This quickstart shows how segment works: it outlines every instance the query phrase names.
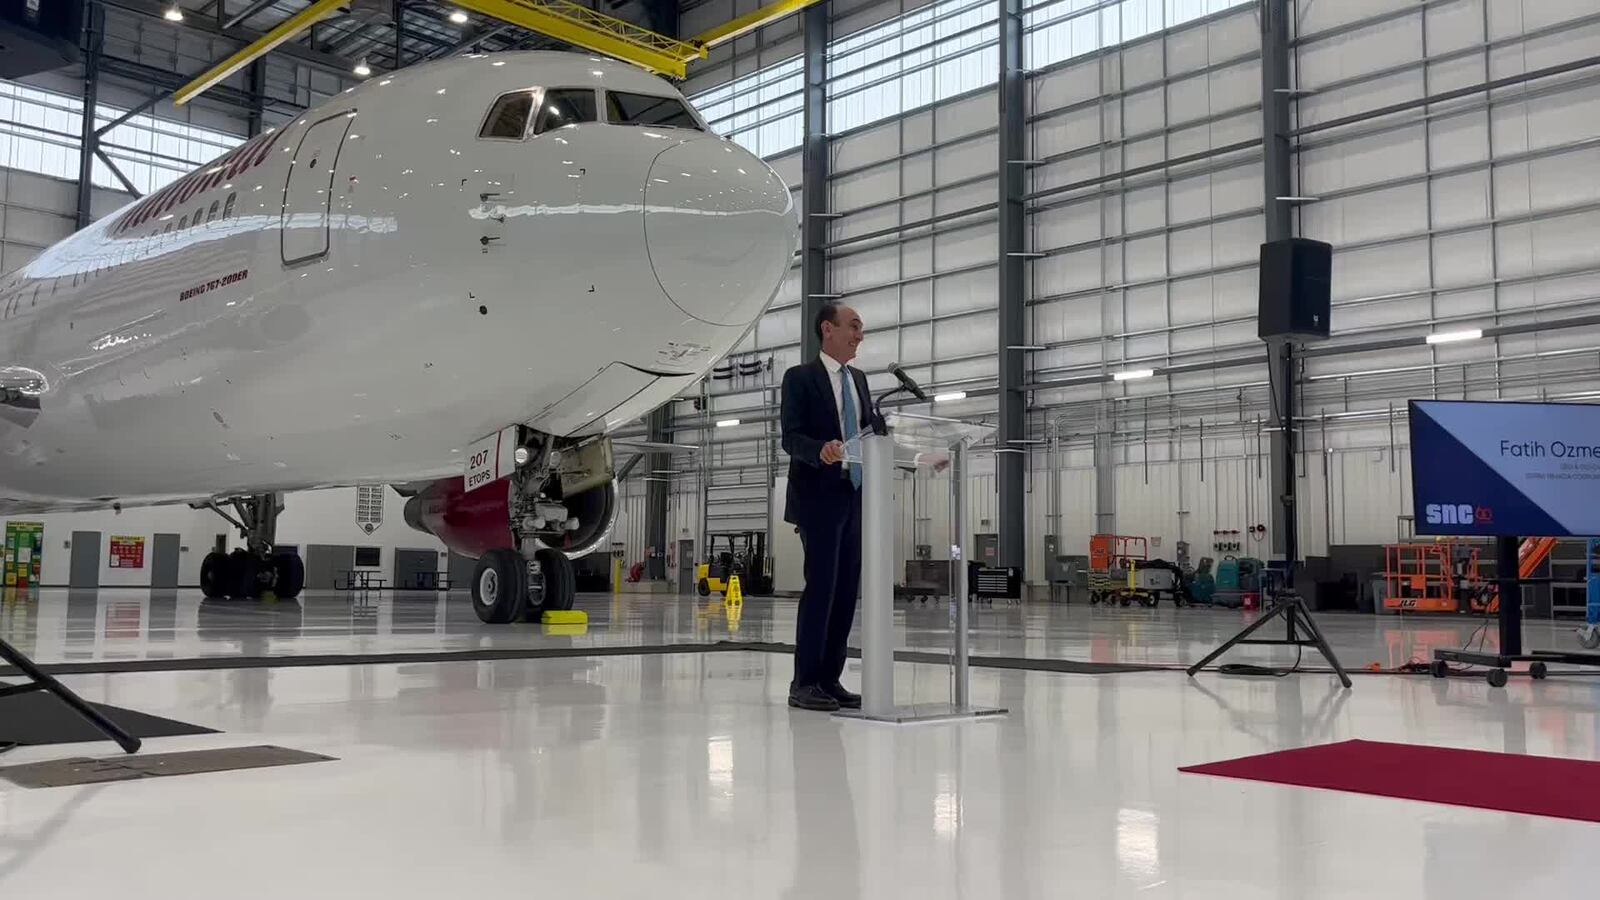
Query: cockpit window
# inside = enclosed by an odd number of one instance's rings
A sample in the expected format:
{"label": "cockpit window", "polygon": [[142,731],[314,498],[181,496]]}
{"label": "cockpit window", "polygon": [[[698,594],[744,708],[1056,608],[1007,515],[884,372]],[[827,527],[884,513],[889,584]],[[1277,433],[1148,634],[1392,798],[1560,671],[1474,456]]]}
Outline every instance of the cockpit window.
{"label": "cockpit window", "polygon": [[616,92],[607,92],[608,121],[613,124],[684,128],[701,130],[700,124],[681,101],[675,98]]}
{"label": "cockpit window", "polygon": [[546,91],[535,126],[534,134],[540,134],[573,124],[597,121],[597,114],[595,92],[591,89],[551,89]]}
{"label": "cockpit window", "polygon": [[479,137],[516,140],[521,140],[524,136],[532,108],[533,91],[519,91],[503,95],[497,99],[480,130]]}

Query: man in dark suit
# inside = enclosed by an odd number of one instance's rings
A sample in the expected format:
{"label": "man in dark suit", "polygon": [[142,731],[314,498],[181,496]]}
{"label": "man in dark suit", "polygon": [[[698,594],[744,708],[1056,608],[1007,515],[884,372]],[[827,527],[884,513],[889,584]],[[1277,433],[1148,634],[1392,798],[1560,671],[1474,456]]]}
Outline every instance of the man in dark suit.
{"label": "man in dark suit", "polygon": [[849,367],[864,336],[863,322],[854,309],[830,303],[822,308],[812,324],[821,341],[822,351],[817,359],[788,369],[782,383],[782,445],[790,458],[785,519],[798,527],[804,551],[805,588],[798,608],[794,670],[788,705],[796,708],[827,711],[860,707],[861,697],[845,689],[839,681],[846,659],[846,645],[856,610],[861,570],[861,473],[859,463],[846,460],[846,443],[866,432],[870,398],[865,374]]}

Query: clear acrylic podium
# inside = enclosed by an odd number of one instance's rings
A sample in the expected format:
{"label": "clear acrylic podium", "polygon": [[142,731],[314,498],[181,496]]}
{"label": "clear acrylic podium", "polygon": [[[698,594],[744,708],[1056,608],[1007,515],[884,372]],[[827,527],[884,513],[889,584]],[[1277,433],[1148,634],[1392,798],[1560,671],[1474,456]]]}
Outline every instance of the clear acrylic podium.
{"label": "clear acrylic podium", "polygon": [[[973,707],[969,700],[966,524],[963,493],[969,446],[993,432],[993,427],[951,419],[897,413],[886,416],[888,435],[866,434],[860,441],[859,455],[853,445],[846,449],[851,459],[862,464],[862,567],[861,596],[862,708],[835,713],[841,717],[888,723],[907,723],[1001,715],[1007,710]],[[951,496],[951,619],[953,627],[951,665],[951,700],[946,703],[896,706],[894,685],[894,599],[897,511],[893,495],[895,468],[918,456],[920,466],[930,465],[929,455],[949,457]]]}

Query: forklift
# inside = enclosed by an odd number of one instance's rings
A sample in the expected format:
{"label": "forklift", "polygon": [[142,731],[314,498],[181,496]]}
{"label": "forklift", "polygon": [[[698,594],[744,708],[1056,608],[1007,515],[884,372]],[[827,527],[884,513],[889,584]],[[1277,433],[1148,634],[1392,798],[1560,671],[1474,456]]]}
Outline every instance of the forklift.
{"label": "forklift", "polygon": [[773,587],[773,579],[770,560],[766,556],[766,533],[759,531],[707,534],[709,550],[706,561],[698,565],[696,573],[698,594],[708,596],[713,592],[726,594],[732,577],[738,575],[743,592],[753,595],[770,595]]}

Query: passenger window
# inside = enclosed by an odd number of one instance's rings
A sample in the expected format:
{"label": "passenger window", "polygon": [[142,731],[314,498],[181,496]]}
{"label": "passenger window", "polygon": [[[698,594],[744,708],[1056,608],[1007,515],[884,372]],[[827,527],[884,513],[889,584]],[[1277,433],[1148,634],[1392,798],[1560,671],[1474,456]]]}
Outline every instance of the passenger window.
{"label": "passenger window", "polygon": [[216,219],[220,208],[220,201],[213,201],[209,208],[206,220],[208,223]]}
{"label": "passenger window", "polygon": [[607,92],[607,107],[608,121],[613,124],[636,125],[682,128],[701,130],[701,126],[683,103],[675,98],[616,92]]}
{"label": "passenger window", "polygon": [[536,135],[583,122],[593,122],[597,120],[595,92],[590,89],[554,89],[546,91],[534,131]]}
{"label": "passenger window", "polygon": [[487,138],[520,140],[524,137],[532,106],[533,94],[529,91],[520,91],[514,93],[503,95],[495,102],[480,130],[479,138]]}
{"label": "passenger window", "polygon": [[236,192],[228,195],[226,199],[222,214],[223,219],[227,219],[232,217],[235,209],[237,195]]}

